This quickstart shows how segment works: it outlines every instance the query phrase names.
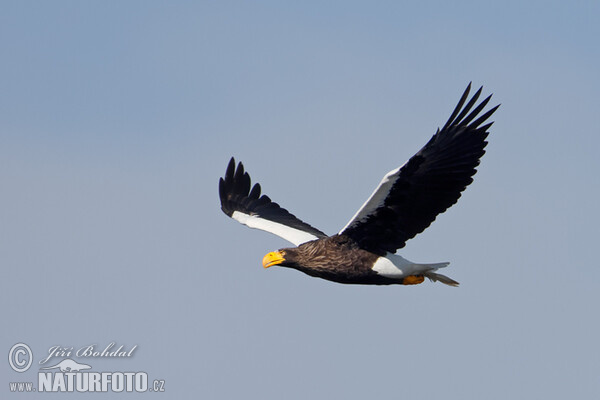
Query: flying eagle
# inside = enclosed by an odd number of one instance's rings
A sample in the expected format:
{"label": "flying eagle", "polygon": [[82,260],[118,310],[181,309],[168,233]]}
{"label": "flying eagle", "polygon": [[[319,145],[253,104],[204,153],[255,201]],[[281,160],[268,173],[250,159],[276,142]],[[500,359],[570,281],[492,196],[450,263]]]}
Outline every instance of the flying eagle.
{"label": "flying eagle", "polygon": [[491,99],[491,95],[475,106],[481,94],[482,87],[467,101],[471,86],[469,84],[446,124],[434,134],[427,144],[402,166],[387,173],[373,193],[339,233],[329,236],[318,229],[302,221],[261,193],[260,184],[251,185],[251,181],[241,162],[236,167],[235,158],[231,158],[224,177],[219,180],[219,192],[222,212],[244,225],[273,233],[297,246],[268,253],[263,259],[264,269],[276,265],[296,269],[311,276],[346,284],[421,284],[426,278],[456,287],[458,282],[437,272],[439,268],[446,267],[449,263],[420,264],[411,262],[394,253],[405,246],[406,242],[427,228],[438,215],[457,202],[463,190],[471,183],[487,143],[488,130],[493,122],[485,123],[499,105],[479,115]]}

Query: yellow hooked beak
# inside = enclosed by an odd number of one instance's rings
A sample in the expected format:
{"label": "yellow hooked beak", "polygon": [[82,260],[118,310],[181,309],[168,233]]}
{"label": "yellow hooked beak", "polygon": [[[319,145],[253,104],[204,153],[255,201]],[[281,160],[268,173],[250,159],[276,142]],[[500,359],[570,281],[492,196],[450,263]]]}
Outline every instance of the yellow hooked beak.
{"label": "yellow hooked beak", "polygon": [[266,268],[270,267],[274,265],[280,264],[285,261],[284,255],[281,251],[277,251],[275,252],[271,252],[265,255],[262,262],[264,268]]}

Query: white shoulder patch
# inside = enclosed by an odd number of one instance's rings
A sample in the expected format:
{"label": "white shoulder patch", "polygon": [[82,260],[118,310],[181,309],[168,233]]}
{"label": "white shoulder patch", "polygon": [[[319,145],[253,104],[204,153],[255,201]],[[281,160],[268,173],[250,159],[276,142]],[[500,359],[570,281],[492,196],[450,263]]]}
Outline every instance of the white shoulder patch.
{"label": "white shoulder patch", "polygon": [[253,215],[249,215],[238,211],[234,211],[231,217],[237,221],[249,227],[269,232],[278,236],[292,243],[297,246],[303,243],[318,239],[315,235],[280,223],[275,222]]}
{"label": "white shoulder patch", "polygon": [[383,204],[391,189],[398,177],[401,169],[401,167],[399,167],[386,174],[378,186],[367,200],[350,220],[342,229],[339,233],[341,233],[351,225],[356,222],[359,222],[366,219],[371,213]]}

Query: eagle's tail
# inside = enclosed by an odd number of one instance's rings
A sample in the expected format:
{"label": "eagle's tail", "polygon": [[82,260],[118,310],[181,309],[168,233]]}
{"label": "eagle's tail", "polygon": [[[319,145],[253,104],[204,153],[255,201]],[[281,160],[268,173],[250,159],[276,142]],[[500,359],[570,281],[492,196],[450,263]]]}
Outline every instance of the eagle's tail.
{"label": "eagle's tail", "polygon": [[429,269],[422,274],[429,279],[434,282],[438,281],[447,285],[457,287],[459,283],[448,277],[442,274],[436,273],[437,269],[446,267],[450,264],[447,262],[443,262],[445,263],[426,264]]}
{"label": "eagle's tail", "polygon": [[446,262],[445,263],[431,264],[427,265],[432,268],[422,274],[429,279],[434,282],[438,281],[447,285],[456,287],[460,284],[456,281],[442,274],[434,272],[439,268],[446,267],[450,263]]}

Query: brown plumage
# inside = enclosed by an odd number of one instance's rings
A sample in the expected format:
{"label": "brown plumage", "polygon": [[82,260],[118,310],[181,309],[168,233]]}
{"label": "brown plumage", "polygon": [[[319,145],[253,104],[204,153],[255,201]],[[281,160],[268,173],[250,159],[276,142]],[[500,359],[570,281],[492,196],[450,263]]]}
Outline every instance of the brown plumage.
{"label": "brown plumage", "polygon": [[[309,275],[341,283],[361,283],[365,284],[376,283],[398,283],[379,275],[370,268],[378,257],[377,255],[362,249],[353,241],[345,236],[335,235],[330,237],[305,243],[295,248],[287,248],[278,250],[284,254],[285,261],[278,264],[281,266],[296,269]],[[344,274],[339,274],[340,270],[344,270]]]}

